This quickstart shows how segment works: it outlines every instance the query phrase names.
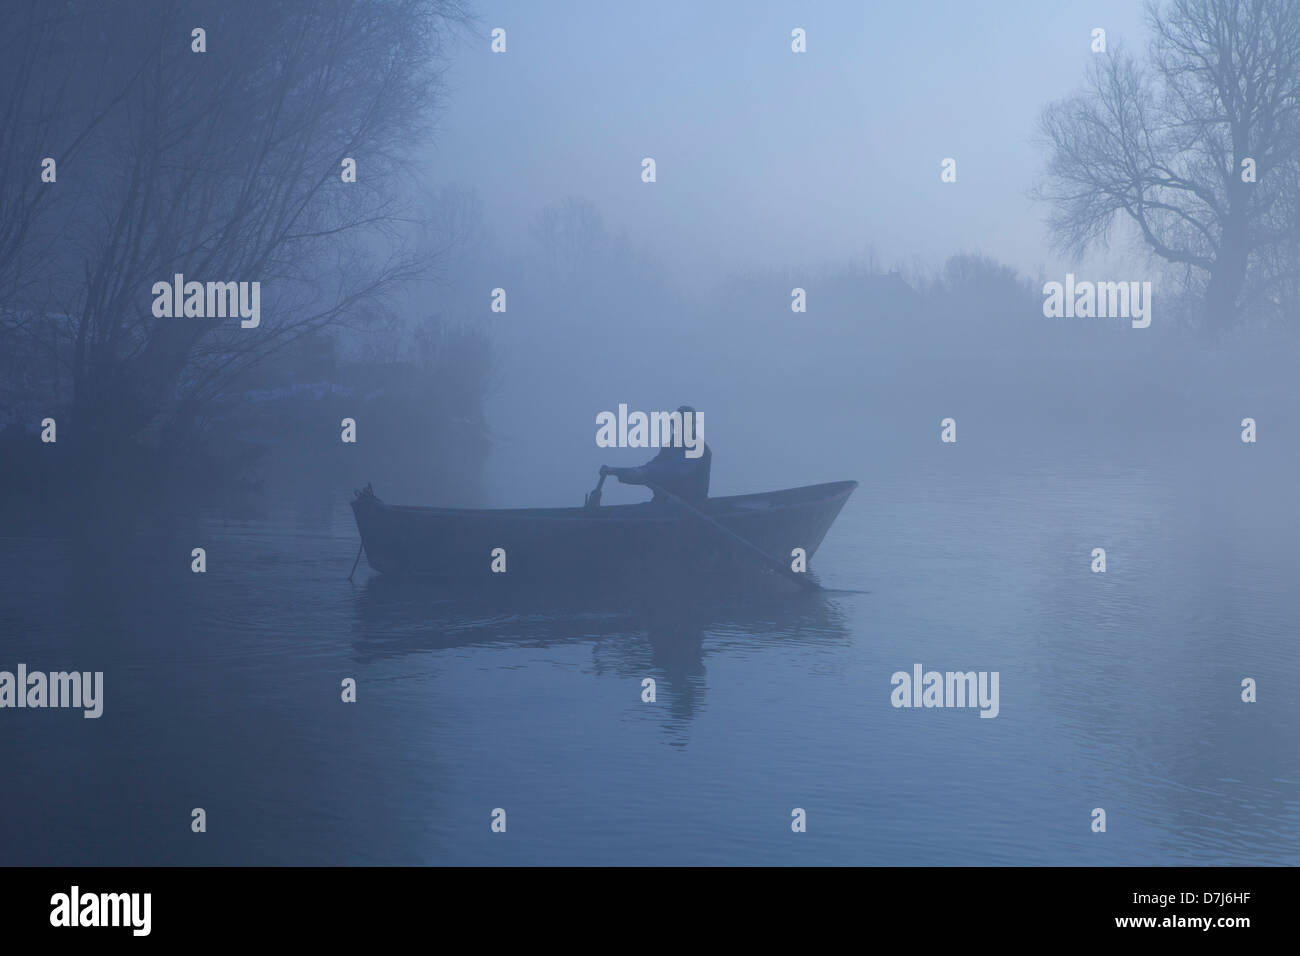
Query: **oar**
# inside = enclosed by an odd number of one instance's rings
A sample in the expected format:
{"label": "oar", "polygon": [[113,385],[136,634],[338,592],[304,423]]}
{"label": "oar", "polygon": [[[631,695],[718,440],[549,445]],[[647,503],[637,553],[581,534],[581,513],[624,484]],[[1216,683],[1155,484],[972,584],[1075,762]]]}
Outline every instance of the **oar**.
{"label": "oar", "polygon": [[607,475],[603,472],[599,478],[597,486],[586,497],[584,503],[584,508],[597,508],[600,504],[602,487]]}
{"label": "oar", "polygon": [[770,555],[757,545],[728,528],[676,495],[650,482],[645,482],[646,487],[674,502],[700,521],[712,527],[760,557],[775,570],[801,587],[813,591],[823,591],[822,586],[805,575],[792,570],[780,559]]}

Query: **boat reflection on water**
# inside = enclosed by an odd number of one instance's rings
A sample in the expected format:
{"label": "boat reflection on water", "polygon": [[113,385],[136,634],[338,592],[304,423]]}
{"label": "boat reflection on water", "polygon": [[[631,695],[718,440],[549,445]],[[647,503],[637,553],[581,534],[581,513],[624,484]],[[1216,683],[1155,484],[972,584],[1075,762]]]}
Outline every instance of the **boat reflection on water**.
{"label": "boat reflection on water", "polygon": [[571,595],[510,590],[497,593],[458,593],[439,589],[425,579],[375,575],[357,585],[352,659],[363,665],[392,658],[469,647],[549,647],[590,644],[594,674],[629,680],[656,679],[658,694],[674,724],[690,720],[703,700],[707,657],[768,646],[843,645],[851,640],[846,615],[834,594],[767,587],[755,582],[726,591],[666,592],[649,589],[594,595]]}

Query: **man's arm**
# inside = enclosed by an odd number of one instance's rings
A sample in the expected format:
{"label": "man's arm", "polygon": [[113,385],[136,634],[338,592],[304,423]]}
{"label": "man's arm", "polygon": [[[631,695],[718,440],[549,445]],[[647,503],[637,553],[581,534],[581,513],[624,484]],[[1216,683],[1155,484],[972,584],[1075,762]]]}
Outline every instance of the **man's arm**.
{"label": "man's arm", "polygon": [[689,459],[682,455],[675,455],[672,448],[664,448],[652,459],[643,466],[631,468],[614,468],[602,466],[601,473],[617,477],[620,483],[642,485],[651,482],[659,484],[681,478],[691,473],[701,459]]}
{"label": "man's arm", "polygon": [[641,467],[632,468],[620,467],[601,466],[600,475],[604,476],[608,475],[616,477],[620,483],[629,484],[644,484],[645,478],[645,469]]}

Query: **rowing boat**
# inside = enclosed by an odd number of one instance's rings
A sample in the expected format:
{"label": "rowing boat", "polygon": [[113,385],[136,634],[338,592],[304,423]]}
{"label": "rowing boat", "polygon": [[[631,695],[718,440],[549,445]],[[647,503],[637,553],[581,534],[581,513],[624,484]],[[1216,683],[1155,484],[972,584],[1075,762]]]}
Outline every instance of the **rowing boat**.
{"label": "rowing boat", "polygon": [[[386,504],[367,486],[350,502],[369,566],[382,574],[429,575],[464,584],[515,583],[536,586],[615,584],[622,582],[750,576],[763,572],[763,560],[714,526],[668,501],[591,508],[459,509]],[[708,518],[788,565],[799,547],[810,561],[858,482],[840,481],[755,494],[711,498],[698,507]]]}

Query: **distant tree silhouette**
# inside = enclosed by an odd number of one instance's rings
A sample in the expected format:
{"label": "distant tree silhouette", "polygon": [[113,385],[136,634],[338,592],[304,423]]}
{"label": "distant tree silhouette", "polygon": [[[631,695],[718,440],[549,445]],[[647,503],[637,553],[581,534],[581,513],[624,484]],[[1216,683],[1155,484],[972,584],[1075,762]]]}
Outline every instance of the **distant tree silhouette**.
{"label": "distant tree silhouette", "polygon": [[[1050,222],[1060,247],[1075,254],[1104,243],[1117,219],[1132,222],[1150,252],[1179,267],[1201,293],[1208,322],[1229,325],[1243,308],[1281,302],[1283,290],[1295,290],[1298,267],[1300,172],[1300,5],[1290,0],[1176,0],[1147,7],[1152,37],[1147,64],[1140,64],[1119,47],[1095,56],[1086,91],[1047,107],[1040,122],[1051,152],[1045,182],[1037,194],[1051,204]],[[1243,181],[1243,165],[1253,160],[1256,182]]]}
{"label": "distant tree silhouette", "polygon": [[[410,175],[407,148],[424,132],[439,89],[440,48],[447,25],[465,17],[456,0],[224,0],[219,4],[154,0],[14,0],[0,16],[0,345],[55,355],[71,381],[67,436],[92,460],[162,419],[184,422],[238,373],[297,337],[355,316],[425,265],[396,242],[396,224],[406,215],[399,185]],[[178,273],[190,280],[262,282],[262,326],[249,331],[231,320],[154,318],[151,286]],[[43,156],[58,160],[57,184],[38,181]],[[357,182],[341,182],[342,158],[358,162]],[[206,53],[192,52],[191,30],[206,30]]]}

